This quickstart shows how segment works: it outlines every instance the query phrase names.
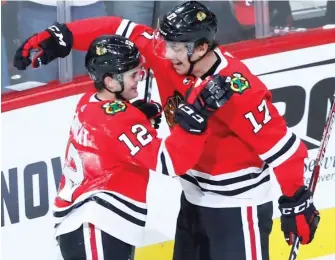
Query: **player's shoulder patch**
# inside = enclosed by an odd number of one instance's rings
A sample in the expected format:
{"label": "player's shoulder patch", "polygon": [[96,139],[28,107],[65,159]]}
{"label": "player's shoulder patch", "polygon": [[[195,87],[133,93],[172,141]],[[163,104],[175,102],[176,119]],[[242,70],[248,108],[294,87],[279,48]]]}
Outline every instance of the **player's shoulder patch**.
{"label": "player's shoulder patch", "polygon": [[241,73],[237,72],[236,72],[229,76],[227,77],[226,81],[229,82],[231,90],[236,93],[242,94],[243,92],[251,87],[249,80]]}
{"label": "player's shoulder patch", "polygon": [[121,101],[116,101],[112,102],[109,102],[102,105],[102,109],[104,110],[105,114],[110,115],[114,115],[121,112],[125,112],[127,109],[127,104],[125,102]]}

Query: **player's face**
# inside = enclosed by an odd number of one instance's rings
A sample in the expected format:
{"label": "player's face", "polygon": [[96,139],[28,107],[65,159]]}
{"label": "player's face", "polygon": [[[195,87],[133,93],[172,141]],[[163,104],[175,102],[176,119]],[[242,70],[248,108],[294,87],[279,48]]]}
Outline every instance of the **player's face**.
{"label": "player's face", "polygon": [[156,31],[154,39],[154,51],[157,56],[163,59],[168,59],[175,70],[178,74],[186,74],[190,68],[190,64],[188,60],[186,43],[180,42],[175,42],[165,41],[163,37],[161,37],[160,33]]}
{"label": "player's face", "polygon": [[166,59],[170,60],[171,63],[173,67],[177,73],[182,75],[187,73],[190,67],[190,62],[189,62],[187,53],[188,51],[185,43],[175,42],[167,42],[165,56]]}
{"label": "player's face", "polygon": [[138,91],[137,86],[138,88],[138,82],[142,80],[143,76],[143,70],[141,65],[139,65],[139,66],[131,70],[126,72],[123,74],[124,86],[124,92],[123,90],[122,95],[126,100],[130,100],[137,97],[138,95]]}
{"label": "player's face", "polygon": [[[191,66],[191,62],[196,62],[200,60],[201,58],[205,56],[208,50],[208,45],[207,43],[194,47],[194,43],[174,43],[170,45],[172,46],[167,48],[166,54],[166,58],[167,58],[171,61],[172,65],[177,73],[183,75],[187,74],[188,73]],[[189,52],[193,53],[192,54],[189,58],[188,53]]]}

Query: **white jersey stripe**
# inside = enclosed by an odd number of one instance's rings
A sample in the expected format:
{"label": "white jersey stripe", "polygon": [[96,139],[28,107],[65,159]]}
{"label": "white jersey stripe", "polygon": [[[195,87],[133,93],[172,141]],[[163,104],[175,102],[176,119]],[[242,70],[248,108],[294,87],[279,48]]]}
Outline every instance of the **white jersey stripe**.
{"label": "white jersey stripe", "polygon": [[[55,231],[54,237],[71,232],[75,230],[85,223],[91,223],[97,226],[101,230],[110,235],[131,245],[138,246],[143,242],[145,228],[145,221],[137,220],[133,217],[133,219],[124,213],[111,210],[104,205],[106,204],[101,205],[93,201],[91,201],[72,211],[58,226]],[[89,238],[89,232],[86,232],[89,228],[83,233]],[[90,250],[93,249],[86,245],[86,250]]]}
{"label": "white jersey stripe", "polygon": [[108,202],[117,208],[126,213],[134,217],[143,221],[147,220],[146,219],[146,215],[139,212],[137,212],[126,206],[126,205],[112,197],[104,193],[99,193],[95,195],[95,196],[100,198]]}
{"label": "white jersey stripe", "polygon": [[245,260],[253,260],[252,258],[251,247],[250,234],[248,222],[247,207],[241,207],[241,213],[242,223],[244,239],[245,246],[244,244],[245,250]]}
{"label": "white jersey stripe", "polygon": [[282,148],[288,141],[291,137],[292,136],[292,132],[287,128],[287,131],[284,137],[279,140],[271,149],[264,153],[259,155],[260,158],[264,161],[272,156],[281,150]]}
{"label": "white jersey stripe", "polygon": [[283,154],[283,155],[279,157],[271,163],[269,165],[274,168],[278,166],[290,158],[297,150],[300,144],[301,140],[298,138],[297,137],[295,141],[288,151]]}
{"label": "white jersey stripe", "polygon": [[125,30],[127,26],[130,21],[127,19],[123,19],[120,24],[118,28],[117,29],[115,34],[118,35],[123,35]]}
{"label": "white jersey stripe", "polygon": [[130,38],[131,34],[132,33],[134,29],[137,24],[133,22],[131,22],[127,31],[126,32],[125,36],[126,38]]}
{"label": "white jersey stripe", "polygon": [[204,183],[199,180],[198,179],[199,186],[205,189],[220,191],[230,191],[238,189],[255,184],[262,180],[264,177],[269,175],[270,173],[269,169],[268,169],[258,176],[258,177],[251,179],[234,183],[227,185],[214,185],[206,183]]}
{"label": "white jersey stripe", "polygon": [[92,259],[92,251],[90,237],[91,237],[89,223],[85,222],[87,223],[83,223],[83,233],[85,249],[86,258],[87,260]]}
{"label": "white jersey stripe", "polygon": [[207,173],[195,170],[190,170],[187,172],[194,176],[203,177],[201,178],[209,179],[215,181],[227,180],[228,179],[239,177],[253,173],[260,173],[263,171],[264,167],[264,165],[261,167],[251,167],[243,169],[233,172],[224,173],[216,175],[212,175]]}
{"label": "white jersey stripe", "polygon": [[168,174],[171,176],[176,176],[172,160],[169,153],[167,149],[166,148],[165,143],[164,141],[164,146],[162,150],[162,151],[164,154],[166,162],[166,166],[168,171]]}
{"label": "white jersey stripe", "polygon": [[93,196],[94,194],[101,193],[106,193],[114,195],[140,208],[146,209],[147,207],[146,203],[141,202],[137,201],[134,200],[119,193],[105,190],[97,190],[89,192],[83,194],[77,198],[73,204],[69,206],[60,208],[54,205],[53,211],[56,212],[64,211],[71,208],[74,205],[88,198]]}
{"label": "white jersey stripe", "polygon": [[102,238],[101,230],[95,227],[94,229],[96,242],[96,246],[97,252],[98,260],[102,260],[106,259],[104,257],[103,247]]}
{"label": "white jersey stripe", "polygon": [[165,139],[162,140],[162,141],[158,152],[156,170],[154,170],[158,173],[162,173],[162,174],[171,176],[175,177],[176,176],[172,160],[167,149],[166,148],[165,143]]}

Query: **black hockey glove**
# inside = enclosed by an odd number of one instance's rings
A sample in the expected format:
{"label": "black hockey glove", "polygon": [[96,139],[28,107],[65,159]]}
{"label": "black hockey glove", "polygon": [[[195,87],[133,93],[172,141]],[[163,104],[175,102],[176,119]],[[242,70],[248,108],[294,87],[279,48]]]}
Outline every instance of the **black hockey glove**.
{"label": "black hockey glove", "polygon": [[[41,66],[49,63],[53,60],[59,57],[66,57],[70,52],[72,48],[73,40],[73,36],[71,32],[65,24],[55,23],[44,31],[33,35],[24,42],[16,52],[13,63],[16,68],[20,70],[25,70],[31,63],[33,68],[37,68]],[[38,53],[34,53],[35,50]],[[34,57],[30,57],[31,54]]]}
{"label": "black hockey glove", "polygon": [[158,129],[161,122],[162,107],[161,106],[159,103],[152,101],[149,103],[142,99],[140,99],[135,101],[131,104],[133,105],[143,112],[151,122],[152,126],[156,129]]}
{"label": "black hockey glove", "polygon": [[320,220],[319,212],[316,209],[313,203],[312,193],[307,187],[303,186],[291,197],[285,196],[284,195],[279,198],[279,209],[282,215],[281,218],[281,228],[284,234],[286,241],[289,245],[292,245],[294,241],[295,235],[298,235],[302,244],[306,244],[310,243],[313,239]]}
{"label": "black hockey glove", "polygon": [[203,133],[206,129],[207,125],[207,117],[197,112],[193,106],[188,104],[183,103],[179,105],[179,106],[175,111],[175,115],[174,119],[176,123],[178,123],[180,127],[181,127],[188,132],[192,134],[199,134]]}
{"label": "black hockey glove", "polygon": [[194,105],[195,110],[208,117],[213,114],[215,111],[226,103],[232,95],[233,93],[229,82],[226,82],[226,77],[217,74],[213,76],[208,77],[201,82],[199,86],[192,88],[188,90],[185,97],[186,103]]}

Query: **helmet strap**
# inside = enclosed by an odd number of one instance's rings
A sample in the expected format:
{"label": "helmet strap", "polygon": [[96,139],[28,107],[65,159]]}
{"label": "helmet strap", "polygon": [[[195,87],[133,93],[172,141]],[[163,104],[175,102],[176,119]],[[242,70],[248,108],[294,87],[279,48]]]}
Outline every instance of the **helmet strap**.
{"label": "helmet strap", "polygon": [[205,54],[197,59],[193,61],[191,61],[191,56],[193,55],[195,47],[195,43],[193,42],[189,42],[186,44],[188,60],[190,64],[190,67],[187,73],[187,75],[192,75],[192,72],[195,64],[201,60],[206,56],[209,51],[209,47],[207,50]]}
{"label": "helmet strap", "polygon": [[121,90],[119,91],[112,91],[106,87],[104,85],[104,89],[111,93],[115,95],[116,98],[120,100],[126,100],[122,95],[123,90],[124,92],[124,84],[123,75],[122,73],[120,74],[115,74],[112,76],[114,80],[115,79],[120,84],[121,88]]}

